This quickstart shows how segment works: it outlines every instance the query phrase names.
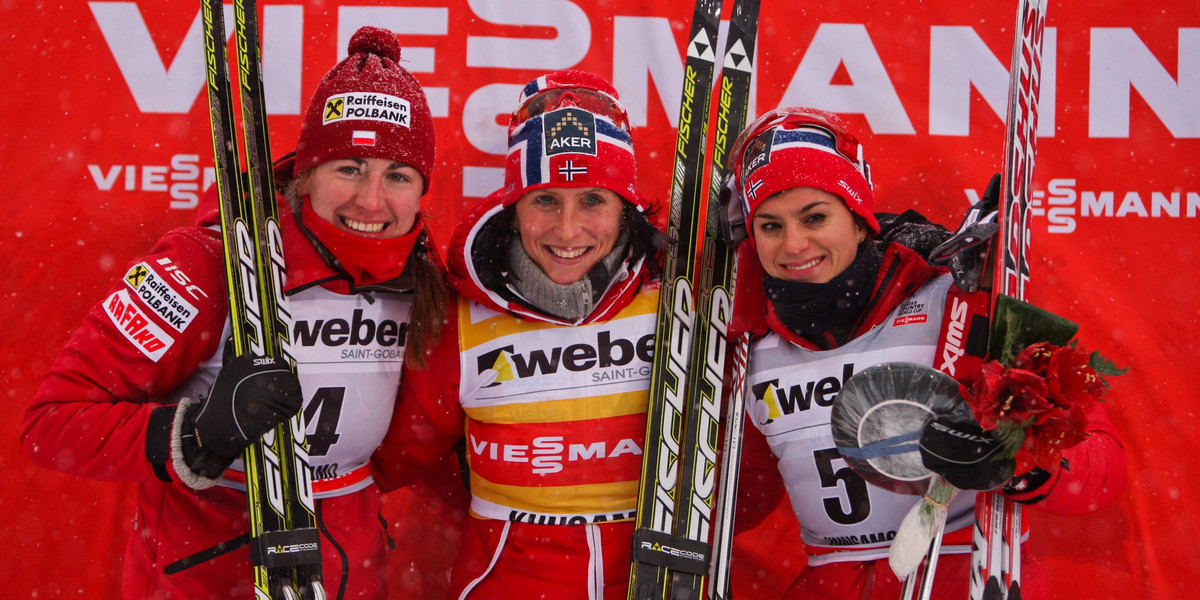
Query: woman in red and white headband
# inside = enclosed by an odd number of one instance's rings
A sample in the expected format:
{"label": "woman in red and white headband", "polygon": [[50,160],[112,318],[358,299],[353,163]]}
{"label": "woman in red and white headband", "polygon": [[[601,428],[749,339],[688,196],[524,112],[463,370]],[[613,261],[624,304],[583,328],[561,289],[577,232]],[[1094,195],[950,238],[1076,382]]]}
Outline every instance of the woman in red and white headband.
{"label": "woman in red and white headband", "polygon": [[[739,246],[734,329],[753,333],[747,384],[748,417],[739,504],[743,526],[751,526],[786,495],[799,524],[808,563],[785,596],[798,599],[899,598],[901,586],[887,564],[890,546],[903,517],[919,498],[868,484],[837,454],[831,422],[833,400],[849,376],[878,363],[899,361],[937,367],[948,339],[943,330],[955,318],[961,328],[988,305],[987,293],[959,291],[945,268],[932,266],[920,255],[899,243],[880,241],[870,172],[858,141],[836,114],[809,108],[783,108],[758,117],[740,136],[730,156],[731,224],[743,223],[745,239]],[[1112,501],[1125,485],[1124,451],[1103,408],[1088,412],[1088,441],[1065,451],[1066,466],[1052,474],[1039,470],[1013,475],[1011,460],[979,460],[995,452],[999,444],[970,419],[946,421],[933,433],[960,432],[923,438],[915,460],[964,489],[991,489],[1054,514],[1077,514],[1094,510]],[[975,492],[963,492],[951,503],[933,590],[933,598],[959,600],[967,596],[970,538]],[[1027,559],[1022,566],[1023,598],[1045,598],[1045,583],[1034,561]],[[979,371],[982,360],[962,354],[954,376],[961,379]]]}
{"label": "woman in red and white headband", "polygon": [[442,344],[429,358],[442,378],[425,389],[404,385],[402,404],[388,440],[377,457],[385,482],[399,486],[448,454],[464,439],[470,471],[471,515],[449,598],[625,598],[637,498],[658,294],[658,250],[663,235],[648,220],[650,205],[638,191],[633,140],[616,90],[603,78],[583,71],[558,71],[538,78],[526,85],[510,121],[504,187],[479,204],[459,226],[450,247],[450,282],[459,295],[455,318],[447,321]]}

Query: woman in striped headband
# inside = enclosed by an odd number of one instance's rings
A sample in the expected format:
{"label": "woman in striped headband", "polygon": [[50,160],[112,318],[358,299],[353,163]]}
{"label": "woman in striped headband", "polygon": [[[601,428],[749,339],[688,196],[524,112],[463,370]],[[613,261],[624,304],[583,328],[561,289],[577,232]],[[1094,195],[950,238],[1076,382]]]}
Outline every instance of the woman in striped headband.
{"label": "woman in striped headband", "polygon": [[442,343],[429,358],[439,379],[421,384],[406,380],[401,404],[385,454],[376,456],[385,484],[401,485],[447,456],[464,438],[470,475],[471,515],[449,598],[625,598],[638,489],[658,295],[658,248],[662,235],[649,220],[650,205],[638,191],[634,149],[627,116],[612,86],[594,73],[560,70],[526,84],[510,121],[504,187],[479,204],[458,227],[449,252],[450,283],[459,294],[456,317],[447,321]]}

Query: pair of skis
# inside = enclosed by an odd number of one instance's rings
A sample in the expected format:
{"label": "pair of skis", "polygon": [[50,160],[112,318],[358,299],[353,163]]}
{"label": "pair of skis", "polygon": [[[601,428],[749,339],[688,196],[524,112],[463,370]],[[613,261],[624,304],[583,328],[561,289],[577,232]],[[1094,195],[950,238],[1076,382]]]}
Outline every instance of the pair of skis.
{"label": "pair of skis", "polygon": [[[704,179],[722,0],[696,0],[687,46],[683,89],[673,167],[668,224],[669,244],[664,258],[646,435],[628,595],[629,599],[699,599],[709,577],[709,598],[727,598],[736,469],[717,465],[729,324],[732,317],[734,272],[733,250],[721,241],[718,218],[728,152],[747,119],[759,6],[759,0],[734,1],[721,73],[712,144],[713,158],[706,202]],[[741,408],[728,408],[723,463],[736,465],[741,432]],[[737,342],[744,358],[749,338]],[[703,253],[698,251],[703,216]]]}
{"label": "pair of skis", "polygon": [[[208,96],[216,177],[215,184],[219,198],[226,272],[235,353],[286,359],[295,371],[295,360],[291,351],[292,319],[282,291],[286,275],[270,153],[260,67],[257,10],[255,0],[235,0],[236,45],[247,178],[241,176],[234,122],[234,101],[230,81],[222,0],[201,0]],[[251,553],[256,598],[263,600],[322,600],[326,597],[321,583],[319,533],[315,526],[315,514],[302,411],[249,447],[243,457],[250,519]]]}

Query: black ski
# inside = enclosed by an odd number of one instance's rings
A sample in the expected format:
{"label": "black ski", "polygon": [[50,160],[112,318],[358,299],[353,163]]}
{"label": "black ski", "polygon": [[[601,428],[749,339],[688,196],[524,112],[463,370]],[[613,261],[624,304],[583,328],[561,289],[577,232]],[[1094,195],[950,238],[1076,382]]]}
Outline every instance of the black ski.
{"label": "black ski", "polygon": [[[235,354],[285,358],[296,369],[290,343],[292,320],[282,293],[286,274],[271,165],[260,66],[256,3],[252,0],[235,0],[236,41],[248,180],[242,181],[235,133],[233,93],[230,82],[222,0],[202,0],[207,82],[217,189],[219,197]],[[258,598],[324,600],[325,594],[321,584],[319,544],[302,412],[249,447],[243,457],[249,506],[254,587]]]}
{"label": "black ski", "polygon": [[[734,248],[724,241],[721,231],[722,192],[729,169],[726,161],[734,141],[748,120],[759,7],[759,0],[739,0],[733,4],[719,81],[708,196],[696,313],[699,320],[694,335],[690,361],[679,494],[683,506],[676,514],[675,535],[698,541],[713,539],[709,572],[699,575],[686,572],[674,572],[670,598],[693,600],[702,597],[706,574],[711,576],[709,597],[724,597],[728,592],[728,573],[732,531],[732,512],[740,455],[741,411],[745,406],[727,407],[726,433],[720,470],[717,462],[721,423],[722,397],[728,352],[728,330],[732,318],[735,275]],[[714,507],[719,491],[722,508],[714,518]]]}
{"label": "black ski", "polygon": [[714,76],[718,32],[722,0],[696,0],[686,51],[684,78],[673,166],[667,234],[669,238],[664,260],[651,378],[642,471],[634,533],[628,599],[645,600],[668,598],[672,570],[702,575],[708,570],[708,541],[692,541],[673,534],[678,504],[677,482],[684,438],[683,427],[684,406],[695,315],[694,292],[704,194],[703,180],[708,120]]}

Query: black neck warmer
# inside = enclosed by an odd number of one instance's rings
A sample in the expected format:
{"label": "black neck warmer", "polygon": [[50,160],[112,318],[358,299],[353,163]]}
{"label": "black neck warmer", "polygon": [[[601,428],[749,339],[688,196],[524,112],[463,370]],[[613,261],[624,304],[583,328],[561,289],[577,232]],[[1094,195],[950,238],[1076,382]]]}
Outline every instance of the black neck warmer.
{"label": "black neck warmer", "polygon": [[882,262],[882,254],[873,241],[869,240],[859,245],[855,259],[844,271],[826,283],[791,282],[764,275],[763,286],[767,299],[772,303],[781,322],[792,332],[826,350],[838,347],[851,339],[870,301],[871,293]]}

